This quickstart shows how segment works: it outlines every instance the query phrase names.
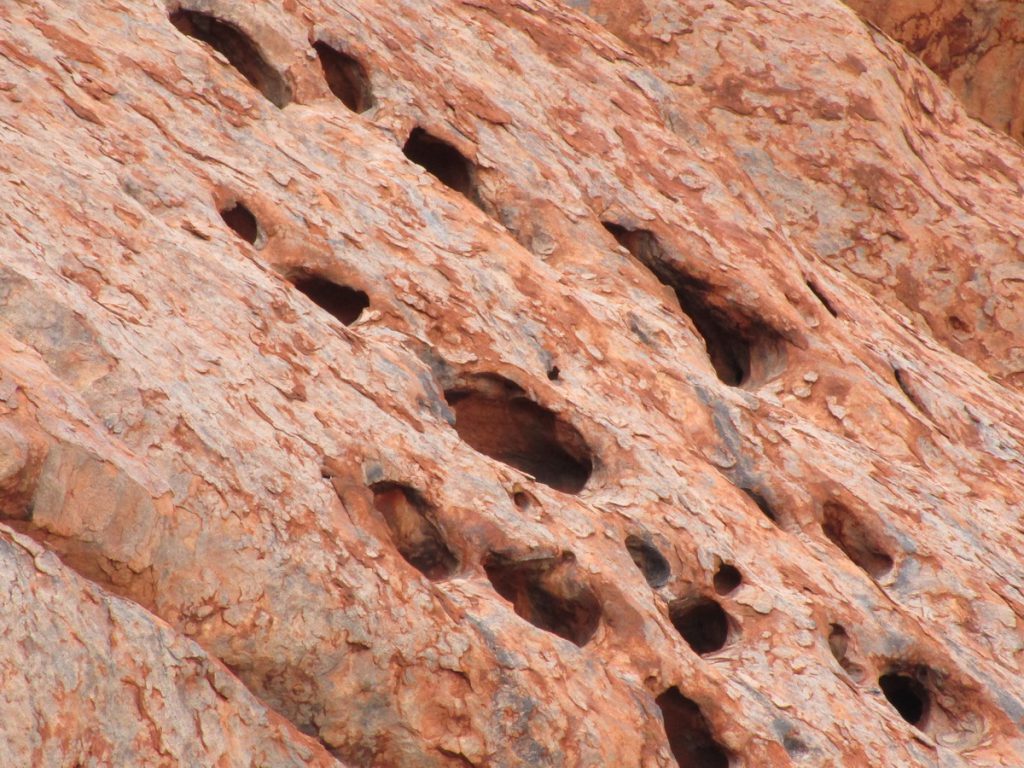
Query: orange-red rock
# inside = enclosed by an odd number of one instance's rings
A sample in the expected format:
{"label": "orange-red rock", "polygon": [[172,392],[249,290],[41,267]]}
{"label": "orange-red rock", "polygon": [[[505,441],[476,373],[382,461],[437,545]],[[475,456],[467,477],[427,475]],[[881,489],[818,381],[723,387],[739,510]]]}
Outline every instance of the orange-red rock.
{"label": "orange-red rock", "polygon": [[[154,671],[169,708],[146,713],[147,743],[120,709],[97,743],[47,742],[57,764],[105,760],[107,746],[132,765],[330,762],[302,731],[348,766],[1018,766],[1024,753],[1022,507],[1021,145],[971,119],[937,76],[842,5],[476,0],[324,0],[65,3],[37,0],[0,7],[0,509],[5,520],[6,638],[18,663],[5,678],[79,715]],[[81,652],[67,636],[120,637],[95,606],[131,617],[130,652]],[[26,671],[65,664],[96,682],[90,689]],[[32,764],[32,741],[9,739],[13,764]],[[9,697],[4,729],[25,730],[17,698]],[[186,744],[182,723],[191,717],[214,730]],[[22,639],[44,624],[53,641],[35,648]]]}

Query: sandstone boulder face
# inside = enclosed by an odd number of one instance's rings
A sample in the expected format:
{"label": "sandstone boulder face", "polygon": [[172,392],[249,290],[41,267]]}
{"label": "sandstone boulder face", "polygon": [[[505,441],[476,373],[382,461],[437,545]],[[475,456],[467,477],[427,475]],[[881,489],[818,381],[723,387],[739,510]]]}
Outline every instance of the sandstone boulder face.
{"label": "sandstone boulder face", "polygon": [[[0,510],[7,525],[0,551],[12,588],[3,604],[13,657],[88,671],[104,697],[155,669],[165,698],[186,686],[174,709],[148,715],[155,753],[118,710],[103,738],[124,765],[340,762],[355,766],[1017,766],[1024,751],[1022,470],[1020,145],[971,120],[936,76],[837,2],[809,6],[546,1],[112,2],[37,0],[0,7],[0,196]],[[131,618],[131,654],[85,653],[68,641],[36,648],[23,641],[36,625],[112,638],[93,606]],[[81,708],[100,694],[18,668],[15,688]],[[55,765],[105,758],[79,743],[56,746]],[[36,741],[11,739],[13,764],[32,764]],[[211,728],[185,743],[184,712]]]}

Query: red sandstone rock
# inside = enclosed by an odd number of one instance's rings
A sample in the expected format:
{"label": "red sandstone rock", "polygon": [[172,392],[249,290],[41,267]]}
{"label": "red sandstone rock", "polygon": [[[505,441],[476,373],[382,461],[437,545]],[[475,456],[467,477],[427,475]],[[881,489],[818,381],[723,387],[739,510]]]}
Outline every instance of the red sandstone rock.
{"label": "red sandstone rock", "polygon": [[1020,2],[957,0],[953,2],[935,2],[931,0],[906,0],[879,2],[875,0],[850,0],[849,5],[904,45],[946,81],[963,102],[971,115],[1020,141],[1024,138],[1024,10]]}
{"label": "red sandstone rock", "polygon": [[[351,766],[813,766],[1020,765],[1022,738],[1022,371],[1019,263],[1021,146],[972,121],[933,74],[836,2],[811,7],[573,2],[320,2],[64,3],[42,0],[0,8],[0,200],[0,498],[6,523],[63,559],[46,591],[68,607],[87,599],[131,613],[137,639],[130,658],[74,657],[113,698],[112,668],[159,669],[166,697],[193,678],[167,661],[167,647],[187,647],[200,668],[230,667],[222,698],[212,702],[204,683],[154,727],[176,735],[182,713],[247,726],[237,750],[192,743],[192,765],[321,754],[260,708],[270,707]],[[21,588],[4,613],[20,637],[54,612]],[[164,764],[123,726],[110,731],[127,764]],[[46,677],[40,694],[84,707],[89,695]],[[54,645],[32,651],[32,664],[58,664],[73,651]],[[32,578],[8,535],[13,584]],[[104,629],[85,607],[63,624]]]}

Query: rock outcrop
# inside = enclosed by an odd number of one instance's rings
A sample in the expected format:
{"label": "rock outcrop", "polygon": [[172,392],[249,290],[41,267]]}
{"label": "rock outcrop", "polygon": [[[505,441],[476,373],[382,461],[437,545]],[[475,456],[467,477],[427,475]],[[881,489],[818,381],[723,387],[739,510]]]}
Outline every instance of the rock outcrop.
{"label": "rock outcrop", "polygon": [[843,5],[523,0],[30,1],[0,7],[0,561],[3,565],[5,764],[464,766],[1019,766],[1023,752],[1024,344],[1023,147],[973,119],[934,73]]}

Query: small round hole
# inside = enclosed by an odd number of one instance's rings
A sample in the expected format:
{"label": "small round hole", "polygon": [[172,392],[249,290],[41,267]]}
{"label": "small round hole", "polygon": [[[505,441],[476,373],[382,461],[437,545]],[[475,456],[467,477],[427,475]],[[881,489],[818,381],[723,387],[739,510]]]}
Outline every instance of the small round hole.
{"label": "small round hole", "polygon": [[742,582],[742,576],[739,570],[734,566],[723,562],[713,577],[713,583],[716,593],[723,596],[729,594],[739,587]]}
{"label": "small round hole", "polygon": [[670,619],[677,630],[695,652],[702,655],[718,651],[726,645],[729,637],[729,617],[718,603],[711,599],[703,598],[697,601],[685,600],[677,600],[669,606]]}

